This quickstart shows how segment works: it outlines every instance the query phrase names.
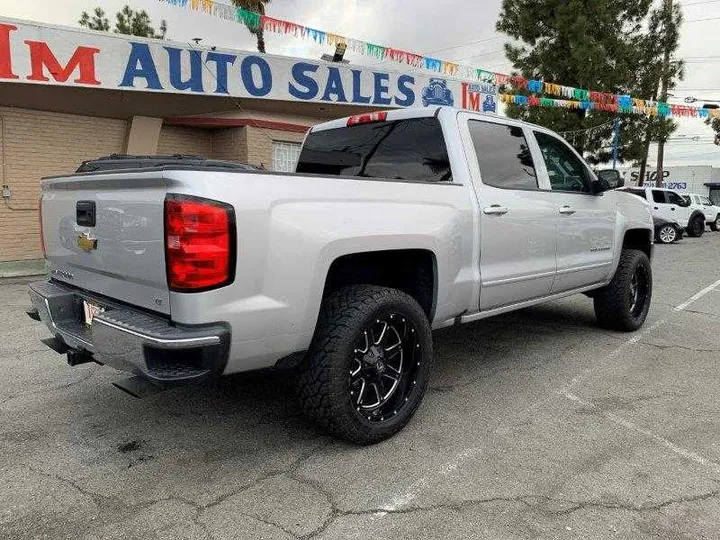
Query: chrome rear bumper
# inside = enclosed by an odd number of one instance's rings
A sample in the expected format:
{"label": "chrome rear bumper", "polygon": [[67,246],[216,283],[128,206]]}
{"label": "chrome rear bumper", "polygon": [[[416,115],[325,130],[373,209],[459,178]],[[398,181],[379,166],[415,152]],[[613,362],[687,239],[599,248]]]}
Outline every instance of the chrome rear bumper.
{"label": "chrome rear bumper", "polygon": [[[29,285],[29,293],[32,304],[41,320],[61,343],[72,350],[90,354],[94,361],[144,377],[154,382],[167,384],[188,382],[219,375],[224,371],[227,361],[230,338],[229,326],[221,323],[207,326],[179,326],[162,316],[143,311],[91,293],[52,281],[41,281]],[[104,312],[93,318],[92,325],[86,325],[83,319],[83,300],[106,308]]]}

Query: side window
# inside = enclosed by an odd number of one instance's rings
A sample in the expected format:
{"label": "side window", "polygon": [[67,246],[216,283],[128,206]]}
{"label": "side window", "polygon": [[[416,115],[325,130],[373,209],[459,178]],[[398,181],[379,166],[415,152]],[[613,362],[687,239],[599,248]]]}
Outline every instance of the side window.
{"label": "side window", "polygon": [[644,189],[630,189],[629,192],[642,198],[642,199],[646,199],[646,193]]}
{"label": "side window", "polygon": [[669,202],[666,198],[666,194],[667,192],[660,190],[652,190],[652,194],[654,202],[662,204],[670,203]]}
{"label": "side window", "polygon": [[555,137],[541,132],[534,132],[546,165],[552,190],[573,192],[590,193],[590,178],[588,170],[584,163],[579,159],[566,143]]}
{"label": "side window", "polygon": [[671,204],[682,206],[688,203],[678,194],[671,191],[666,192],[667,202]]}
{"label": "side window", "polygon": [[469,129],[478,161],[483,184],[500,188],[511,189],[538,189],[536,174],[533,159],[522,129],[518,127],[481,121],[469,120]]}
{"label": "side window", "polygon": [[713,205],[712,201],[708,198],[703,196],[704,197],[700,197],[702,204],[707,206],[711,206]]}

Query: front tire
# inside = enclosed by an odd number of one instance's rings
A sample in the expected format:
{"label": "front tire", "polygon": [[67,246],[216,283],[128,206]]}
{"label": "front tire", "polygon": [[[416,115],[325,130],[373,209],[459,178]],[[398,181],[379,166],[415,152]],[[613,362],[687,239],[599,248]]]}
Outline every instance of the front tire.
{"label": "front tire", "polygon": [[353,285],[338,290],[324,300],[314,337],[298,379],[298,396],[304,413],[322,429],[339,438],[360,444],[373,444],[388,438],[402,429],[413,416],[422,400],[427,384],[433,356],[431,330],[427,316],[412,297],[396,289],[365,285]]}
{"label": "front tire", "polygon": [[600,326],[605,328],[629,332],[639,329],[644,323],[647,317],[652,297],[652,270],[648,256],[642,251],[630,249],[623,249],[616,272],[611,282],[605,287],[598,290],[594,298],[594,306],[597,319]]}
{"label": "front tire", "polygon": [[657,237],[658,241],[663,244],[669,244],[675,242],[677,238],[677,231],[674,226],[670,225],[663,225],[658,232]]}
{"label": "front tire", "polygon": [[699,216],[692,219],[689,224],[687,231],[689,236],[694,237],[700,237],[704,234],[705,228],[705,219]]}

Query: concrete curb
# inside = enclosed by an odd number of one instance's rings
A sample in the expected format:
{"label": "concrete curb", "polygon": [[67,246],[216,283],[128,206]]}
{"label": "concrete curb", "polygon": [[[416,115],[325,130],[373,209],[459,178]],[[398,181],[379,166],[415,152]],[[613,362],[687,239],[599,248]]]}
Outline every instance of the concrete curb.
{"label": "concrete curb", "polygon": [[0,279],[7,278],[27,277],[36,276],[42,276],[45,274],[44,259],[39,259],[37,260],[0,262]]}

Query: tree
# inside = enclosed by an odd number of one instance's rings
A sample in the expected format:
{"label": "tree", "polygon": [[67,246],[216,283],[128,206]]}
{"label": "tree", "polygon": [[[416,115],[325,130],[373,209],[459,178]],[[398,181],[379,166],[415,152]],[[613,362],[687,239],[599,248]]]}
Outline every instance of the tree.
{"label": "tree", "polygon": [[[662,102],[666,100],[668,91],[674,88],[676,79],[682,80],[684,76],[684,62],[674,60],[674,54],[679,46],[680,28],[682,24],[682,13],[679,5],[673,5],[672,0],[666,0],[663,6],[653,10],[649,17],[648,30],[641,44],[647,56],[643,60],[646,71],[641,79],[643,82],[642,91],[648,91],[651,86],[653,99],[659,98]],[[664,118],[651,118],[647,120],[641,154],[637,159],[640,169],[638,179],[638,184],[643,186],[645,179],[645,173],[650,145],[651,141],[659,141],[659,162],[662,161],[663,146],[668,137],[675,131],[677,125],[672,119]],[[662,180],[662,174],[657,174],[657,181],[659,186]]]}
{"label": "tree", "polygon": [[[164,39],[167,32],[167,24],[165,20],[162,20],[159,28],[159,33],[157,33],[151,23],[152,22],[148,14],[145,10],[139,11],[134,11],[127,4],[121,11],[116,14],[116,21],[114,29],[114,33],[159,39]],[[82,12],[79,22],[80,25],[94,30],[103,31],[109,31],[110,27],[108,19],[105,16],[105,12],[100,7],[96,7],[92,17],[86,12]]]}
{"label": "tree", "polygon": [[[265,14],[265,6],[270,3],[271,0],[232,0],[232,3],[237,7],[256,13],[263,15]],[[249,32],[257,37],[257,48],[259,52],[266,53],[264,35],[264,30],[261,25],[256,26],[258,27],[248,26]]]}
{"label": "tree", "polygon": [[[505,44],[506,55],[520,74],[529,79],[540,79],[584,89],[646,97],[652,93],[652,80],[656,90],[658,78],[649,62],[648,35],[644,29],[653,0],[578,0],[570,2],[563,0],[504,0],[496,28],[518,41],[519,45]],[[575,131],[571,143],[593,163],[608,161],[611,154],[612,128],[613,113],[583,110],[508,106],[508,115],[543,125],[558,131]],[[620,161],[637,160],[642,153],[643,135],[646,131],[647,119],[628,115],[622,117],[622,144],[619,154]]]}
{"label": "tree", "polygon": [[105,11],[101,7],[96,7],[92,19],[88,13],[83,11],[79,21],[80,26],[86,27],[92,30],[109,32],[110,28],[109,21],[105,15]]}

